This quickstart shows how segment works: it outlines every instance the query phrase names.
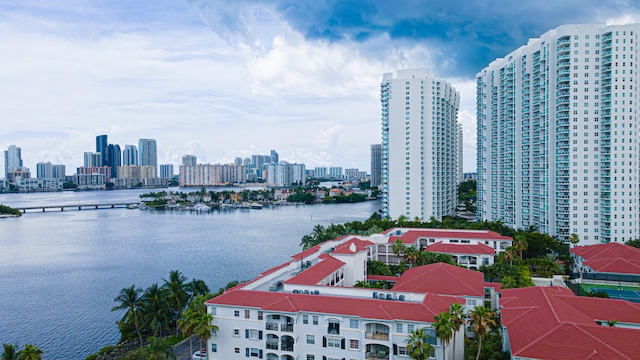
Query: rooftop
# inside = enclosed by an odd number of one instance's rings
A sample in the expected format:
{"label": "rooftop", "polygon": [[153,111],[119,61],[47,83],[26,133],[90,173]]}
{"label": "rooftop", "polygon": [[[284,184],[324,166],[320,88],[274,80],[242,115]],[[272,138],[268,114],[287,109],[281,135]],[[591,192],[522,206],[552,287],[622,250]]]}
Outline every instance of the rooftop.
{"label": "rooftop", "polygon": [[[390,235],[388,242],[393,243],[399,239],[406,244],[412,244],[419,238],[433,238],[456,239],[467,239],[495,241],[512,241],[511,237],[504,236],[489,230],[468,230],[446,229],[410,229],[403,234],[398,236]],[[385,234],[393,233],[393,231],[387,231]],[[402,229],[391,229],[396,231],[398,230],[402,231]]]}
{"label": "rooftop", "polygon": [[640,348],[637,343],[640,330],[618,327],[603,326],[596,323],[596,320],[603,321],[615,320],[621,323],[640,324],[640,305],[620,300],[582,297],[575,296],[569,289],[558,287],[532,287],[526,288],[502,290],[502,325],[507,327],[513,357],[572,360],[573,359],[640,359]]}
{"label": "rooftop", "polygon": [[425,248],[425,251],[432,252],[451,254],[479,255],[485,254],[488,255],[495,255],[495,251],[493,248],[483,244],[450,244],[442,242],[436,242],[436,243],[429,245]]}
{"label": "rooftop", "polygon": [[613,242],[613,243],[602,244],[586,246],[580,246],[570,249],[571,253],[584,259],[583,264],[590,267],[597,272],[628,274],[640,274],[640,249],[627,245]]}

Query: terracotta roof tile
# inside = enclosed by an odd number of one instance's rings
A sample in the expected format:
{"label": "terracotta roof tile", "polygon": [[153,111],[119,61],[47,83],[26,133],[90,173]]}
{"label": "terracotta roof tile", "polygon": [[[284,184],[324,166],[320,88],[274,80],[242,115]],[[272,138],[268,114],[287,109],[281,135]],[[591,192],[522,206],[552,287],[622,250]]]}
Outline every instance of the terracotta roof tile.
{"label": "terracotta roof tile", "polygon": [[495,255],[495,250],[492,248],[483,244],[450,244],[441,242],[437,242],[430,245],[425,248],[425,251],[432,252],[451,254],[458,254],[481,255]]}
{"label": "terracotta roof tile", "polygon": [[412,268],[404,272],[392,289],[396,291],[426,293],[434,293],[446,295],[467,296],[484,296],[484,275],[479,272],[470,270],[456,266],[443,263],[436,263]]}

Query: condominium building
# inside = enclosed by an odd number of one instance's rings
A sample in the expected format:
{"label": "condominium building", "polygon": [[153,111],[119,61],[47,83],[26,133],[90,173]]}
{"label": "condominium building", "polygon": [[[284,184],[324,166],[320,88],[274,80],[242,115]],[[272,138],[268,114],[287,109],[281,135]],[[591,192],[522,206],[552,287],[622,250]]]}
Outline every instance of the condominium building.
{"label": "condominium building", "polygon": [[100,159],[101,163],[100,164],[92,165],[93,166],[106,166],[109,160],[108,153],[108,136],[106,135],[98,135],[100,136],[96,136],[96,153],[100,153],[102,155]]}
{"label": "condominium building", "polygon": [[173,164],[161,164],[160,167],[160,178],[170,179],[174,177],[174,168]]}
{"label": "condominium building", "polygon": [[53,164],[50,162],[38,162],[36,165],[36,178],[41,179],[65,179],[66,174],[65,173],[65,165],[57,164]]}
{"label": "condominium building", "polygon": [[384,74],[381,86],[382,128],[382,189],[383,215],[395,218],[401,216],[426,220],[432,217],[439,219],[454,212],[457,204],[459,133],[457,118],[459,103],[459,93],[447,82],[434,77],[425,69],[412,69],[410,70],[398,70],[396,77],[391,73]]}
{"label": "condominium building", "polygon": [[139,165],[138,156],[138,151],[136,146],[134,145],[125,145],[124,150],[122,156],[122,165],[126,166]]}
{"label": "condominium building", "polygon": [[370,172],[371,176],[370,185],[373,188],[377,187],[381,184],[382,164],[382,144],[371,144],[371,167]]}
{"label": "condominium building", "polygon": [[452,303],[460,303],[467,310],[486,303],[494,309],[499,307],[498,284],[486,283],[482,273],[442,263],[416,267],[408,270],[398,277],[387,277],[394,285],[388,290],[354,287],[356,283],[375,281],[380,277],[367,275],[367,261],[377,258],[377,248],[388,244],[390,237],[403,234],[407,229],[399,229],[366,237],[351,235],[328,241],[292,256],[289,261],[264,272],[254,279],[228,290],[223,294],[206,302],[209,313],[213,314],[213,322],[218,328],[207,341],[208,359],[232,359],[250,357],[274,360],[308,359],[312,360],[333,359],[408,359],[407,340],[412,330],[423,329],[429,335],[428,341],[434,348],[431,359],[452,359],[453,348],[457,354],[463,353],[464,331],[462,327],[454,332],[458,335],[443,349],[443,342],[436,337],[433,326],[435,316],[448,309]]}
{"label": "condominium building", "polygon": [[244,166],[237,166],[234,164],[229,165],[211,164],[198,164],[194,166],[189,166],[181,165],[179,168],[179,186],[207,186],[220,185],[232,183],[246,183],[246,170]]}
{"label": "condominium building", "polygon": [[586,25],[565,25],[549,31],[502,58],[497,59],[477,74],[477,215],[480,220],[499,220],[516,228],[533,226],[566,242],[575,232],[583,245],[605,242],[624,242],[639,237],[638,210],[638,79],[633,73],[637,68],[639,24],[612,26],[590,24]]}
{"label": "condominium building", "polygon": [[21,155],[21,148],[14,145],[10,145],[4,152],[5,178],[10,179],[10,173],[15,172],[23,172],[28,173],[30,169],[23,167],[23,161]]}
{"label": "condominium building", "polygon": [[141,166],[153,166],[156,170],[154,177],[158,176],[157,175],[157,148],[155,139],[140,139],[138,148],[139,152],[139,161]]}

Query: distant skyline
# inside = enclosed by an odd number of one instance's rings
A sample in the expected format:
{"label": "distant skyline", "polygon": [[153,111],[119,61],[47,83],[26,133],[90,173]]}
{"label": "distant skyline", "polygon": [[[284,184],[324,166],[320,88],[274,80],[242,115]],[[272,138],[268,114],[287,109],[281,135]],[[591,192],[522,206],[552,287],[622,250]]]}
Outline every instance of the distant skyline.
{"label": "distant skyline", "polygon": [[461,94],[459,120],[464,126],[464,172],[475,171],[475,74],[497,57],[501,57],[552,28],[569,23],[621,24],[640,21],[640,5],[635,1],[596,2],[571,0],[545,3],[500,1],[472,3],[456,0],[428,4],[417,0],[395,3],[383,1],[222,1],[202,0],[137,2],[97,0],[93,1],[72,0],[54,3],[38,0],[0,3],[0,102],[3,121],[0,133],[0,150],[15,145],[21,148],[24,165],[35,171],[37,161],[68,165],[69,170],[82,165],[84,152],[95,151],[95,136],[107,134],[111,144],[134,145],[143,137],[157,140],[158,164],[180,164],[183,154],[195,154],[200,162],[223,163],[276,149],[283,160],[307,164],[308,168],[333,165],[370,171],[370,145],[381,142],[379,87],[383,73],[409,68],[424,67],[452,84]]}

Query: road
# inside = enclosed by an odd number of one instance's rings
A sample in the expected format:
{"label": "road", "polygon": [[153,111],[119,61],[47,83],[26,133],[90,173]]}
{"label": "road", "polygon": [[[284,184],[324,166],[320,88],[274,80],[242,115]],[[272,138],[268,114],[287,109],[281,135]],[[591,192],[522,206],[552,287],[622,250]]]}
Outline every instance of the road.
{"label": "road", "polygon": [[[176,360],[191,360],[192,353],[190,349],[190,343],[188,338],[179,343],[174,346],[174,353],[176,357]],[[199,344],[199,341],[196,336],[192,336],[193,351],[195,352],[198,348]]]}

